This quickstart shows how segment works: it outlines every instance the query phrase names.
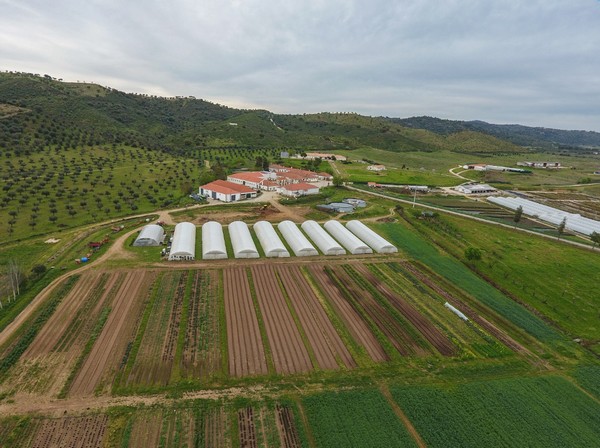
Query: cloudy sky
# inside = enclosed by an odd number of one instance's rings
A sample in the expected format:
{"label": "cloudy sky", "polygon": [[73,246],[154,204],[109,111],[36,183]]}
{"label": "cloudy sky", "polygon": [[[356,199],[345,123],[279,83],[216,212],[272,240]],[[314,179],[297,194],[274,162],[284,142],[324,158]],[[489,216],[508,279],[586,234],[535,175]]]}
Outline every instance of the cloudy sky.
{"label": "cloudy sky", "polygon": [[600,131],[600,1],[592,0],[147,0],[0,0],[0,69],[47,74],[70,81],[92,81],[126,91],[162,95],[191,95],[230,106],[267,109],[279,113],[344,112],[401,117],[428,115],[445,118]]}

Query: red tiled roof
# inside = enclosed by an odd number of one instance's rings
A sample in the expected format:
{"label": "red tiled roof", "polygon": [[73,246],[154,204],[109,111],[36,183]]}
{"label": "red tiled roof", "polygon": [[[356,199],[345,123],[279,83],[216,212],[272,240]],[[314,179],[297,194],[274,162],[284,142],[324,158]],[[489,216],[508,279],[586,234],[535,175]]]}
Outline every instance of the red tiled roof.
{"label": "red tiled roof", "polygon": [[228,176],[228,177],[250,182],[259,183],[266,179],[267,175],[265,173],[258,171],[253,171],[251,172],[241,172],[232,174]]}
{"label": "red tiled roof", "polygon": [[254,193],[254,190],[246,186],[227,181],[221,180],[216,180],[200,187],[205,190],[214,191],[218,193],[225,194],[250,193]]}
{"label": "red tiled roof", "polygon": [[306,183],[295,183],[297,184],[292,184],[284,186],[283,188],[288,191],[293,191],[308,190],[316,188],[318,189],[319,187],[315,185]]}

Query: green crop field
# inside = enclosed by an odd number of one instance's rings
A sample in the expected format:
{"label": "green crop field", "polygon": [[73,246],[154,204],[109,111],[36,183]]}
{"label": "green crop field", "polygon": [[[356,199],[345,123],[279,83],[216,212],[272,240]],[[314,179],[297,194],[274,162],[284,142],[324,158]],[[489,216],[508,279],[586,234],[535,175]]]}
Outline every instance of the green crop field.
{"label": "green crop field", "polygon": [[334,392],[305,397],[302,401],[310,428],[314,436],[317,446],[325,448],[350,447],[412,447],[416,444],[381,393],[375,389],[367,391],[356,391]]}
{"label": "green crop field", "polygon": [[553,447],[588,447],[597,446],[600,436],[600,404],[579,390],[569,382],[559,377],[511,379],[463,384],[452,387],[427,386],[423,387],[392,387],[392,394],[399,405],[404,411],[429,447],[444,447],[454,446],[479,448],[483,446],[506,447],[522,446],[546,448]]}

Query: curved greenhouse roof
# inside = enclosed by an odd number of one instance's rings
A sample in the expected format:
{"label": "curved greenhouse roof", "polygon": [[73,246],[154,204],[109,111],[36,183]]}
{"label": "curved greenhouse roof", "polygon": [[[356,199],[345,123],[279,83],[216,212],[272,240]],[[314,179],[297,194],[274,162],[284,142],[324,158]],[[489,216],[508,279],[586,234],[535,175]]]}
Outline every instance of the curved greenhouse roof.
{"label": "curved greenhouse roof", "polygon": [[258,221],[252,226],[267,257],[288,257],[290,256],[289,252],[283,243],[270,222],[266,221]]}
{"label": "curved greenhouse roof", "polygon": [[159,246],[163,242],[165,237],[165,233],[163,227],[155,224],[150,224],[143,227],[140,233],[134,242],[132,246]]}
{"label": "curved greenhouse roof", "polygon": [[393,253],[398,252],[398,249],[392,244],[383,238],[371,229],[361,222],[357,220],[352,220],[346,223],[346,226],[350,231],[367,244],[374,250],[379,253]]}
{"label": "curved greenhouse roof", "polygon": [[278,228],[296,256],[311,256],[318,255],[317,251],[296,225],[296,224],[288,220],[278,223]]}
{"label": "curved greenhouse roof", "polygon": [[324,224],[325,229],[352,254],[364,254],[373,253],[372,249],[339,222],[331,219]]}
{"label": "curved greenhouse roof", "polygon": [[247,224],[241,221],[234,221],[228,225],[229,234],[232,245],[235,258],[259,258],[259,254],[251,235]]}
{"label": "curved greenhouse roof", "polygon": [[176,225],[170,252],[168,259],[171,260],[194,260],[195,256],[195,246],[196,228],[194,224],[187,222],[183,222]]}
{"label": "curved greenhouse roof", "polygon": [[314,220],[307,220],[300,226],[313,242],[314,242],[324,255],[342,255],[346,254],[346,250],[336,241]]}
{"label": "curved greenhouse roof", "polygon": [[220,223],[213,221],[209,221],[202,225],[202,259],[228,259],[222,227]]}

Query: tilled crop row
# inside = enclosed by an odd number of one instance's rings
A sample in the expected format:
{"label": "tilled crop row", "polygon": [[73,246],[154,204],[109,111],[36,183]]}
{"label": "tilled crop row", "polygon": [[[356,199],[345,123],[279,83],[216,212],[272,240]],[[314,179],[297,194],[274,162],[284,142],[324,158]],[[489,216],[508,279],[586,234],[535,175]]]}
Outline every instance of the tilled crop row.
{"label": "tilled crop row", "polygon": [[245,268],[230,268],[223,271],[224,281],[224,294],[228,343],[228,357],[230,374],[237,377],[264,374],[268,373],[263,343]]}
{"label": "tilled crop row", "polygon": [[252,267],[252,272],[256,294],[272,353],[276,372],[285,374],[306,372],[312,369],[312,365],[309,354],[304,344],[299,331],[287,305],[286,300],[279,286],[273,267],[264,265]]}

